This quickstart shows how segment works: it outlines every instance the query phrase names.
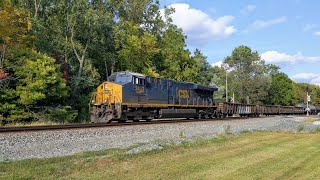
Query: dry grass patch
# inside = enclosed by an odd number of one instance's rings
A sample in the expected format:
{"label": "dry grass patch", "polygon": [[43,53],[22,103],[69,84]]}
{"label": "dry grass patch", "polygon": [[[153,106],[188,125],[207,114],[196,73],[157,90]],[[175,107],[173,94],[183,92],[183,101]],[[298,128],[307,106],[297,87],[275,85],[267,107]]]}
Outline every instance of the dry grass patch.
{"label": "dry grass patch", "polygon": [[15,127],[30,126],[41,126],[56,125],[60,125],[64,123],[50,122],[49,120],[48,122],[40,121],[34,121],[36,122],[24,123],[20,123],[22,122],[16,123],[10,123],[5,125],[1,125],[0,123],[0,127]]}

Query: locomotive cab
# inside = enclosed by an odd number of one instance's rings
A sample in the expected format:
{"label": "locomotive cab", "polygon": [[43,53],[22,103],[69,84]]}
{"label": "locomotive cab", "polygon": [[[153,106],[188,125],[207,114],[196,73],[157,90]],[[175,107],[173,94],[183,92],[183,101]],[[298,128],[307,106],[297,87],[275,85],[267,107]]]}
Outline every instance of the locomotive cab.
{"label": "locomotive cab", "polygon": [[102,83],[97,87],[96,92],[93,93],[91,97],[90,111],[91,113],[91,122],[96,123],[100,122],[101,123],[105,122],[107,123],[114,119],[121,119],[121,113],[122,109],[121,108],[123,101],[123,86],[134,86],[136,92],[143,94],[144,90],[145,80],[142,75],[136,73],[124,72],[117,72],[112,74],[112,75],[108,77],[108,81]]}

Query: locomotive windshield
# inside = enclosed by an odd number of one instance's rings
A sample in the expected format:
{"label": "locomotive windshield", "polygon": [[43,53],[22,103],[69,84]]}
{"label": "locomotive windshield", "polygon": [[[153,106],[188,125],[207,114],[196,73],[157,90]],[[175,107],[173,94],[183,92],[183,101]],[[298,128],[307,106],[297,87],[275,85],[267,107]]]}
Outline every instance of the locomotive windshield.
{"label": "locomotive windshield", "polygon": [[108,79],[108,80],[112,82],[121,83],[123,84],[128,83],[132,81],[132,75],[128,73],[124,72],[122,73],[115,73],[109,76]]}

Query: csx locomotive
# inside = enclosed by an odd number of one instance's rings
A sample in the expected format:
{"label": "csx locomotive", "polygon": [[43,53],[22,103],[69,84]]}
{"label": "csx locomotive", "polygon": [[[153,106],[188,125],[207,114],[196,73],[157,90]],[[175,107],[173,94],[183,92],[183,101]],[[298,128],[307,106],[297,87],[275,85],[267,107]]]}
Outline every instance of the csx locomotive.
{"label": "csx locomotive", "polygon": [[156,78],[136,73],[128,72],[115,72],[109,77],[107,82],[100,84],[91,99],[91,122],[97,123],[101,122],[105,122],[109,123],[113,120],[120,121],[124,121],[129,120],[138,121],[141,119],[149,120],[157,118],[199,118],[212,117],[217,107],[214,102],[214,92],[219,89],[215,86],[206,86],[192,83],[178,82],[161,78]]}
{"label": "csx locomotive", "polygon": [[[258,105],[252,104],[230,103],[227,102],[218,104],[214,102],[214,92],[218,90],[218,86],[208,86],[191,83],[182,82],[178,82],[166,79],[147,76],[141,74],[129,72],[116,72],[111,75],[106,82],[101,83],[92,95],[90,108],[91,116],[91,122],[96,123],[109,123],[112,121],[118,121],[120,122],[129,120],[138,121],[142,119],[149,121],[153,119],[166,118],[194,118],[198,119],[203,118],[224,117],[236,114],[240,116],[281,115],[294,115],[306,113],[306,108],[299,106]],[[320,107],[316,107],[310,112],[313,114],[320,113]]]}

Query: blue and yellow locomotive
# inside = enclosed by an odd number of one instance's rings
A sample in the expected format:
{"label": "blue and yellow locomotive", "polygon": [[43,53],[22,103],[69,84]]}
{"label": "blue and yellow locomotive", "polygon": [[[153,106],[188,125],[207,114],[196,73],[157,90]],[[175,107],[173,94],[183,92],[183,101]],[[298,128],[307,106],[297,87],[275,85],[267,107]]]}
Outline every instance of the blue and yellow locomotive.
{"label": "blue and yellow locomotive", "polygon": [[149,121],[153,119],[162,118],[202,118],[215,116],[216,108],[214,101],[214,92],[219,89],[215,86],[206,86],[192,83],[178,82],[166,79],[147,76],[141,74],[129,72],[115,72],[107,79],[109,80],[99,85],[96,91],[92,96],[90,109],[91,113],[91,122],[97,123],[102,122],[108,123],[114,120],[119,121],[124,121],[129,120],[138,121],[142,119]]}

